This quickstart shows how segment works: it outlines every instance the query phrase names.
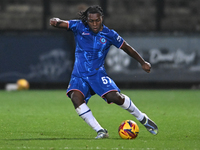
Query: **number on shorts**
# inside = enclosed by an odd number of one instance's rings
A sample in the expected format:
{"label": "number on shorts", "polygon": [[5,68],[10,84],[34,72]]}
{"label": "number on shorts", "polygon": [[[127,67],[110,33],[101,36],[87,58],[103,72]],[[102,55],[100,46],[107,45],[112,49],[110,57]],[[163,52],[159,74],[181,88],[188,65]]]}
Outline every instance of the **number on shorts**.
{"label": "number on shorts", "polygon": [[111,83],[111,79],[107,76],[103,76],[105,77],[101,77],[103,84],[106,84]]}

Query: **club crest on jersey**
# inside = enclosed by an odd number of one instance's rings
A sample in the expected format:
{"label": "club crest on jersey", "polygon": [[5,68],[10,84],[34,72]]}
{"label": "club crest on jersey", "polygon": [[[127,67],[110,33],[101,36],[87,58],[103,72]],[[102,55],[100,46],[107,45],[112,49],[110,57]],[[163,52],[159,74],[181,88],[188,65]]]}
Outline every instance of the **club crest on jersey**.
{"label": "club crest on jersey", "polygon": [[103,45],[104,44],[108,41],[106,39],[102,37],[101,39],[100,37],[100,41]]}
{"label": "club crest on jersey", "polygon": [[90,35],[90,33],[87,33],[83,32],[82,35]]}

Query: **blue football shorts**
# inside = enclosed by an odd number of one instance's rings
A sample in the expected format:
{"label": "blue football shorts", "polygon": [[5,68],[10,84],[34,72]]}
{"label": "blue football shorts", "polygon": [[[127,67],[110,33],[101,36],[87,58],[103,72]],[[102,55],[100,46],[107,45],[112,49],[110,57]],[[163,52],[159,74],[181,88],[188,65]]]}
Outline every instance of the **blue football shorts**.
{"label": "blue football shorts", "polygon": [[79,77],[72,75],[71,77],[67,91],[67,95],[69,98],[69,92],[73,90],[75,90],[79,91],[83,94],[85,102],[88,103],[88,102],[92,95],[97,94],[103,98],[106,102],[106,100],[104,97],[105,94],[111,91],[116,91],[120,92],[120,90],[115,83],[107,74],[104,69],[99,69],[97,73],[94,75],[86,77]]}

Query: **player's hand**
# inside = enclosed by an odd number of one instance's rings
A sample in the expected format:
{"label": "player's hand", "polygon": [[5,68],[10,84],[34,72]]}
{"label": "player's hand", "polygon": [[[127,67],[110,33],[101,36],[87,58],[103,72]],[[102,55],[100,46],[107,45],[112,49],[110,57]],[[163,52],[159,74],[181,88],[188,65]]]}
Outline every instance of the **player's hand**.
{"label": "player's hand", "polygon": [[51,18],[50,21],[50,25],[56,27],[57,23],[61,20],[58,18]]}
{"label": "player's hand", "polygon": [[142,65],[142,69],[148,73],[150,73],[151,68],[151,64],[145,61],[146,62]]}

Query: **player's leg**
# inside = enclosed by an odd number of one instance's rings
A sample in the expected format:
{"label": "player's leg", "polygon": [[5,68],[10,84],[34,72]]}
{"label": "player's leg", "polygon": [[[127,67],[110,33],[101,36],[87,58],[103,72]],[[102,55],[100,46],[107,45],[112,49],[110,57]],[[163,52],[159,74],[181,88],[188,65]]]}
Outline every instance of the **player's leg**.
{"label": "player's leg", "polygon": [[83,94],[79,91],[77,90],[73,90],[68,93],[68,94],[75,108],[76,109],[84,103],[85,103]]}
{"label": "player's leg", "polygon": [[69,95],[73,104],[74,104],[75,109],[79,116],[94,130],[98,133],[97,137],[95,138],[97,139],[109,137],[108,136],[107,130],[103,129],[99,123],[97,121],[93,115],[91,111],[84,101],[84,97],[81,92],[74,90],[75,91],[70,91]]}
{"label": "player's leg", "polygon": [[[103,138],[108,137],[108,134],[106,130],[101,127],[101,126],[94,117],[91,111],[87,105],[87,102],[91,96],[89,90],[89,88],[84,86],[85,87],[80,86],[82,85],[86,85],[81,83],[84,82],[80,79],[78,79],[72,78],[70,81],[70,85],[67,91],[67,95],[71,100],[74,106],[76,111],[81,118],[94,130],[98,133],[97,137],[95,138]],[[78,85],[79,83],[80,85]]]}
{"label": "player's leg", "polygon": [[130,112],[133,116],[135,116],[137,120],[141,121],[144,117],[144,115],[134,104],[129,97],[125,95],[120,93],[117,91],[112,91],[108,93],[104,95],[104,96],[108,103],[114,103],[120,106],[124,109],[125,109]]}
{"label": "player's leg", "polygon": [[116,91],[111,91],[113,92],[110,92],[104,95],[104,96],[109,103],[113,102],[114,103],[120,106],[124,109],[130,112],[130,114],[131,114],[136,117],[136,119],[142,123],[147,129],[150,133],[155,134],[159,133],[158,132],[158,129],[156,124],[149,118],[148,118],[146,114],[142,113],[135,105],[128,96],[127,96]]}
{"label": "player's leg", "polygon": [[120,105],[122,108],[127,110],[128,111],[140,121],[146,128],[150,133],[156,135],[158,132],[158,128],[156,124],[145,114],[140,111],[134,104],[129,97],[123,94],[122,94],[124,97],[124,101],[123,105]]}
{"label": "player's leg", "polygon": [[[94,91],[103,98],[109,103],[114,103],[120,106],[128,111],[140,121],[144,124],[148,131],[149,131],[153,134],[155,133],[149,130],[151,130],[158,129],[155,123],[151,121],[147,121],[151,119],[149,119],[136,107],[129,97],[124,95],[120,93],[120,90],[115,83],[107,74],[103,68],[99,69],[97,74],[87,79],[88,81],[88,82]],[[152,122],[151,126],[149,126],[147,127],[148,122]],[[152,124],[155,124],[155,126],[152,126]],[[149,129],[149,127],[152,127],[153,128]],[[90,84],[91,83],[93,84]],[[144,122],[146,123],[143,123]]]}

